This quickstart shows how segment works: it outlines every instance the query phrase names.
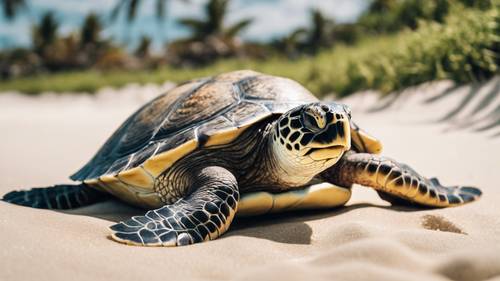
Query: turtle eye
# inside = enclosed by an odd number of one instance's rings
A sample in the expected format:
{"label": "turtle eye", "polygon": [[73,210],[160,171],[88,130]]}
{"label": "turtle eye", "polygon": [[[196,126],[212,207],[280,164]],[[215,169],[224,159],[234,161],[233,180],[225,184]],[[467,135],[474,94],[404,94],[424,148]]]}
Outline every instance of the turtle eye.
{"label": "turtle eye", "polygon": [[316,119],[311,115],[306,112],[305,111],[303,115],[304,125],[308,128],[314,130],[318,130],[319,128]]}

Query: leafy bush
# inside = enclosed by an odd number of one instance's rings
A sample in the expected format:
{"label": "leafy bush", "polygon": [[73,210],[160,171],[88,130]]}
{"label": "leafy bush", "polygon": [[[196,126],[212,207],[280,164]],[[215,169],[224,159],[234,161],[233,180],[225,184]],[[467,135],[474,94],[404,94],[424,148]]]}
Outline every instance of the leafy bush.
{"label": "leafy bush", "polygon": [[359,23],[366,32],[378,34],[383,33],[392,33],[407,28],[416,29],[420,20],[431,20],[439,22],[443,22],[450,9],[453,0],[434,0],[430,1],[412,0],[397,1],[391,0],[374,0],[367,12],[363,14],[359,20]]}
{"label": "leafy bush", "polygon": [[[319,78],[319,82],[314,80],[309,83],[322,83],[321,80],[335,82],[333,89],[343,96],[359,90],[370,88],[388,92],[427,81],[438,79],[451,79],[459,83],[481,80],[490,77],[498,72],[500,54],[498,49],[499,39],[499,13],[496,8],[485,12],[474,10],[465,10],[448,17],[447,22],[443,24],[432,22],[421,23],[418,31],[414,32],[407,31],[396,39],[392,41],[393,45],[387,47],[375,46],[361,57],[349,59],[344,63],[343,68],[329,73],[326,78]],[[322,84],[314,87],[319,89],[326,88]],[[325,73],[321,69],[319,73]]]}

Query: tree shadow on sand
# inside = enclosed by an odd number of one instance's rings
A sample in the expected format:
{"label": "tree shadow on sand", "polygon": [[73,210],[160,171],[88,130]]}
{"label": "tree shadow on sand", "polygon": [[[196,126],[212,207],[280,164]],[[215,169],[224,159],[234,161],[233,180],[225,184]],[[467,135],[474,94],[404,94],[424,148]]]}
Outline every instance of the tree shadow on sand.
{"label": "tree shadow on sand", "polygon": [[[430,123],[440,123],[448,125],[445,131],[462,130],[469,130],[475,132],[482,132],[494,138],[500,136],[500,76],[497,76],[487,81],[474,83],[466,85],[451,85],[425,99],[420,103],[424,105],[430,105],[438,102],[444,104],[442,112],[437,112],[439,117],[433,119]],[[398,91],[388,95],[379,101],[378,103],[367,109],[367,112],[374,113],[397,107],[405,103],[400,100],[409,97],[404,91]],[[449,99],[454,95],[464,95],[459,99]],[[426,91],[426,87],[420,89],[418,85],[414,90],[419,91]]]}
{"label": "tree shadow on sand", "polygon": [[456,130],[467,129],[476,132],[484,132],[488,133],[493,132],[493,134],[488,134],[492,137],[496,137],[495,129],[500,125],[500,78],[497,77],[489,81],[481,83],[472,84],[468,86],[469,88],[467,93],[458,104],[436,121],[449,123],[450,127],[447,130]]}
{"label": "tree shadow on sand", "polygon": [[382,98],[377,104],[373,106],[368,109],[367,110],[368,113],[375,113],[384,111],[389,108],[393,107],[397,100],[398,101],[402,96],[403,92],[399,91],[390,94]]}
{"label": "tree shadow on sand", "polygon": [[[384,206],[367,203],[359,203],[351,205],[337,208],[321,210],[293,211],[275,214],[268,214],[251,217],[236,217],[233,222],[229,231],[224,235],[225,237],[238,236],[243,236],[269,240],[280,243],[306,245],[310,244],[313,230],[306,222],[343,215],[345,213],[358,209],[371,207],[390,210],[400,212],[406,212],[421,211],[425,209],[405,206]],[[66,214],[88,216],[105,220],[115,223],[129,219],[131,216],[142,215],[147,211],[127,205],[117,200],[111,200],[90,206],[64,211],[56,211]]]}

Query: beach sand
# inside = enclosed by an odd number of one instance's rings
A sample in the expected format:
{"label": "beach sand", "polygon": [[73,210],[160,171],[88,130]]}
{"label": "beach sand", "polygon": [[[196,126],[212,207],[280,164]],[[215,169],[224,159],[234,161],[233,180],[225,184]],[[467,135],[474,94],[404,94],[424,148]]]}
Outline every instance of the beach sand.
{"label": "beach sand", "polygon": [[[371,189],[355,186],[352,199],[346,207],[331,210],[300,212],[236,220],[228,233],[214,241],[178,248],[154,248],[126,246],[109,240],[107,226],[144,212],[114,200],[66,212],[33,209],[0,202],[0,280],[229,280],[500,280],[500,142],[498,121],[500,100],[499,78],[478,86],[455,87],[448,81],[429,83],[381,100],[372,92],[360,93],[345,100],[353,109],[353,118],[362,127],[382,140],[385,146],[383,154],[409,164],[425,176],[438,176],[444,185],[461,184],[480,187],[485,194],[478,202],[455,208],[424,210],[392,207]],[[12,93],[0,94],[0,194],[10,190],[68,182],[67,177],[87,162],[97,149],[128,115],[149,99],[171,85],[161,86],[129,86],[121,90],[105,89],[95,96],[45,94],[34,98]]]}

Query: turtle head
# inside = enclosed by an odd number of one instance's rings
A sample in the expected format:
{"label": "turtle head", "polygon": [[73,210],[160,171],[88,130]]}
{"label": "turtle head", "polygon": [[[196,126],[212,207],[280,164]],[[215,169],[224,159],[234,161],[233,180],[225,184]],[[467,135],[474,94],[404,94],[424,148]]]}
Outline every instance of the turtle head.
{"label": "turtle head", "polygon": [[350,149],[351,142],[350,131],[350,119],[351,113],[349,108],[345,105],[334,103],[321,103],[317,102],[303,105],[292,109],[281,116],[277,121],[274,127],[272,141],[275,158],[278,162],[278,164],[290,179],[297,178],[293,181],[306,181],[301,184],[306,183],[316,175],[320,173],[324,170],[332,166],[340,159],[344,152]]}

